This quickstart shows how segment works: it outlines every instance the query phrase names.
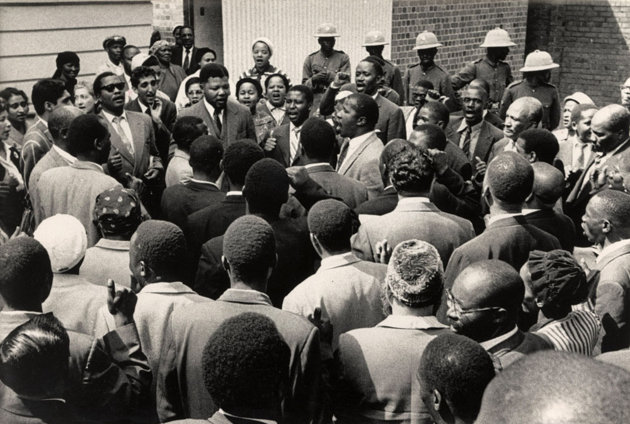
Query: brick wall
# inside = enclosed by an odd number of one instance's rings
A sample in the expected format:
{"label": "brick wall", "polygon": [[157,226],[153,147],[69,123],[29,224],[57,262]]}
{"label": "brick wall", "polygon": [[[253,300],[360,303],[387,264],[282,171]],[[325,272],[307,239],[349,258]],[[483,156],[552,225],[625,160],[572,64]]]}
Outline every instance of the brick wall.
{"label": "brick wall", "polygon": [[506,29],[517,46],[512,48],[507,60],[511,65],[515,78],[519,77],[518,69],[522,66],[525,41],[528,6],[526,0],[446,0],[439,2],[432,0],[393,0],[392,45],[392,60],[400,66],[403,72],[410,65],[418,62],[416,51],[412,50],[415,45],[415,39],[419,33],[425,30],[434,32],[444,47],[439,48],[436,63],[449,72],[456,72],[468,62],[484,56],[485,49],[478,47],[482,42],[488,30],[501,26]]}
{"label": "brick wall", "polygon": [[630,53],[628,47],[630,40],[630,2],[626,0],[575,0],[551,3],[543,0],[530,0],[527,42],[527,52],[537,48],[549,51],[556,62],[561,65],[560,70],[552,72],[552,82],[558,87],[561,99],[576,91],[586,92],[599,106],[619,102],[619,85],[630,76]]}
{"label": "brick wall", "polygon": [[162,39],[173,41],[172,30],[176,25],[182,25],[184,22],[184,0],[152,0],[153,8],[153,29],[161,31]]}

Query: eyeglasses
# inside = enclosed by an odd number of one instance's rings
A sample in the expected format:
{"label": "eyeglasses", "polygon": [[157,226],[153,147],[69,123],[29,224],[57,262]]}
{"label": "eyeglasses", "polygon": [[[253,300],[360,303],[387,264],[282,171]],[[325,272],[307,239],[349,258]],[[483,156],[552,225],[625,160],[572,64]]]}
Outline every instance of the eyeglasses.
{"label": "eyeglasses", "polygon": [[12,109],[16,109],[19,107],[25,108],[29,105],[28,104],[25,100],[24,102],[14,103],[13,103],[8,106]]}
{"label": "eyeglasses", "polygon": [[493,310],[501,311],[501,310],[505,311],[505,309],[501,307],[489,307],[479,308],[463,309],[457,300],[453,296],[450,289],[446,289],[447,299],[447,305],[448,309],[454,311],[455,315],[459,316],[476,312],[490,311]]}
{"label": "eyeglasses", "polygon": [[125,88],[125,84],[121,82],[122,83],[119,83],[109,84],[101,87],[101,90],[105,90],[111,93],[112,91],[113,93],[115,89],[122,90]]}

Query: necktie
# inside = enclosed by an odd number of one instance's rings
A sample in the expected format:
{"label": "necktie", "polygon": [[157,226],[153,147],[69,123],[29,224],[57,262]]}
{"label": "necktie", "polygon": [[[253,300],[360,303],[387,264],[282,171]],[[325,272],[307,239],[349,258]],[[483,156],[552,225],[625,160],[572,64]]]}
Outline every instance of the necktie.
{"label": "necktie", "polygon": [[464,132],[463,136],[464,138],[461,146],[462,150],[468,158],[470,155],[471,133],[471,131],[472,131],[470,126],[467,126]]}
{"label": "necktie", "polygon": [[576,154],[576,155],[573,159],[573,168],[574,170],[583,169],[585,165],[584,161],[585,151],[586,144],[582,143],[579,143],[577,147],[578,147]]}
{"label": "necktie", "polygon": [[10,146],[9,149],[10,153],[10,157],[8,158],[16,167],[16,168],[20,169],[19,167],[20,157],[20,153],[15,146]]}
{"label": "necktie", "polygon": [[190,59],[190,50],[188,49],[186,49],[186,53],[185,58],[183,64],[183,69],[186,71],[188,71]]}
{"label": "necktie", "polygon": [[222,132],[222,126],[221,119],[220,119],[222,111],[218,109],[215,108],[214,111],[213,117],[219,133],[217,136],[220,138],[220,136]]}
{"label": "necktie", "polygon": [[290,164],[292,164],[295,159],[298,155],[300,148],[299,136],[300,132],[300,128],[294,128],[293,131],[294,137],[290,137]]}
{"label": "necktie", "polygon": [[114,129],[115,129],[124,145],[126,146],[129,152],[133,155],[134,151],[133,150],[133,145],[131,141],[127,136],[121,125],[121,123],[124,118],[121,116],[119,117],[114,117],[112,121]]}
{"label": "necktie", "polygon": [[337,170],[339,170],[340,169],[342,164],[346,157],[349,146],[349,140],[345,140],[341,148],[337,163]]}

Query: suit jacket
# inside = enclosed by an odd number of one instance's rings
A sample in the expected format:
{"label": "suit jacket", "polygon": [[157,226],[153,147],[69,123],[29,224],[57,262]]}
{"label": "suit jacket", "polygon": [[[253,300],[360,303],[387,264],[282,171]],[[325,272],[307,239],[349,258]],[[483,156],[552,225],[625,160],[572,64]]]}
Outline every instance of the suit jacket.
{"label": "suit jacket", "polygon": [[[517,215],[499,219],[489,224],[483,233],[456,249],[451,256],[445,271],[444,285],[445,289],[450,289],[455,279],[468,265],[481,260],[496,259],[506,262],[517,270],[528,260],[529,252],[533,250],[548,251],[561,248],[559,241],[556,237],[528,223],[523,215]],[[443,293],[441,304],[437,315],[441,322],[446,322],[446,298]]]}
{"label": "suit jacket", "polygon": [[[155,143],[163,165],[168,163],[169,149],[172,137],[171,133],[177,117],[177,110],[175,104],[169,100],[159,99],[162,103],[162,109],[160,115],[160,119],[162,122],[159,126],[152,121],[155,135]],[[139,98],[136,98],[125,105],[125,110],[141,113],[146,113],[142,111]]]}
{"label": "suit jacket", "polygon": [[559,213],[552,209],[545,210],[538,210],[535,212],[524,215],[527,222],[548,233],[558,238],[559,242],[563,249],[572,252],[575,246],[576,230],[572,220],[566,215]]}
{"label": "suit jacket", "polygon": [[191,214],[205,207],[218,205],[224,199],[225,195],[215,184],[196,180],[190,180],[186,183],[182,183],[174,185],[165,189],[162,195],[161,204],[161,209],[165,220],[169,221],[177,225],[183,230],[186,226],[187,217]]}
{"label": "suit jacket", "polygon": [[447,326],[440,324],[433,316],[419,317],[391,315],[375,327],[353,330],[340,336],[338,353],[336,362],[338,378],[335,384],[332,398],[334,411],[339,423],[378,423],[391,422],[429,424],[433,422],[421,398],[421,387],[416,375],[422,354],[428,343],[436,336],[450,331]]}
{"label": "suit jacket", "polygon": [[391,247],[403,241],[411,239],[418,239],[433,244],[440,254],[443,263],[447,263],[453,251],[459,246],[472,239],[475,235],[472,225],[469,221],[454,215],[442,212],[433,204],[416,198],[406,198],[401,200],[393,211],[380,217],[376,217],[363,223],[352,240],[352,250],[360,258],[370,261],[375,261],[376,243],[386,239]]}
{"label": "suit jacket", "polygon": [[332,350],[336,351],[339,335],[356,328],[373,327],[385,318],[382,305],[381,294],[381,284],[384,280],[387,269],[386,265],[363,261],[349,252],[344,254],[337,255],[324,259],[316,273],[305,280],[292,290],[284,299],[282,309],[302,316],[306,318],[318,307],[322,310],[322,319],[329,319],[333,329]]}
{"label": "suit jacket", "polygon": [[252,419],[229,416],[217,411],[210,418],[204,419],[186,419],[180,420],[170,421],[171,424],[235,424],[259,424],[261,423],[260,419]]}
{"label": "suit jacket", "polygon": [[187,116],[196,116],[202,119],[207,126],[210,134],[215,136],[223,142],[224,148],[232,142],[242,139],[249,139],[256,140],[256,136],[253,119],[250,110],[246,107],[228,99],[227,105],[224,111],[222,125],[222,129],[219,133],[217,125],[205,106],[204,99],[193,105],[180,111],[180,117]]}
{"label": "suit jacket", "polygon": [[367,139],[362,142],[352,154],[347,156],[341,164],[337,163],[337,172],[342,175],[352,178],[361,182],[365,185],[368,191],[368,198],[375,198],[383,189],[383,184],[379,168],[379,162],[381,153],[383,149],[383,144],[374,131]]}
{"label": "suit jacket", "polygon": [[[487,163],[489,160],[495,144],[504,137],[503,132],[485,120],[482,120],[479,136],[474,151],[469,159],[474,163],[474,158],[478,157],[483,161]],[[457,131],[461,124],[464,118],[463,116],[448,123],[447,135],[450,140],[452,140],[455,145],[459,147],[459,135]]]}
{"label": "suit jacket", "polygon": [[350,208],[354,208],[366,201],[368,197],[366,187],[360,182],[348,177],[339,174],[327,163],[318,163],[305,167],[309,174],[310,178],[320,185],[330,195],[342,199]]}
{"label": "suit jacket", "polygon": [[321,367],[319,331],[307,320],[292,313],[280,310],[272,306],[269,297],[263,293],[252,290],[234,290],[230,289],[215,302],[205,302],[192,304],[174,311],[171,315],[165,338],[165,347],[160,357],[160,364],[157,382],[158,415],[161,423],[180,418],[206,418],[212,415],[217,409],[205,388],[203,377],[199,367],[206,341],[224,321],[245,312],[255,312],[266,316],[272,320],[290,348],[289,387],[283,400],[283,413],[286,423],[307,423],[319,415],[320,403],[320,379]]}
{"label": "suit jacket", "polygon": [[398,203],[398,194],[393,186],[389,186],[376,197],[366,201],[357,207],[354,211],[359,215],[383,215],[393,211]]}
{"label": "suit jacket", "polygon": [[456,144],[452,142],[447,140],[446,147],[445,145],[444,152],[446,153],[448,166],[456,172],[461,175],[464,180],[470,180],[472,176],[473,172],[472,166],[471,162],[464,152]]}
{"label": "suit jacket", "polygon": [[553,349],[553,346],[540,336],[527,332],[517,331],[514,335],[487,350],[491,355],[498,359],[503,370],[512,363],[528,354],[534,353],[536,351]]}
{"label": "suit jacket", "polygon": [[[145,114],[131,111],[126,111],[127,120],[131,131],[135,153],[131,153],[109,121],[106,120],[111,137],[111,146],[110,156],[119,151],[122,158],[122,171],[118,172],[108,168],[109,173],[120,182],[124,184],[126,180],[125,174],[128,173],[138,178],[142,178],[145,173],[151,168],[163,169],[163,167],[155,141],[155,135],[151,118]],[[153,162],[151,165],[151,158]]]}
{"label": "suit jacket", "polygon": [[20,162],[20,166],[25,184],[29,183],[30,174],[38,161],[50,150],[54,142],[47,125],[41,118],[38,118],[34,124],[26,131],[23,140]]}
{"label": "suit jacket", "polygon": [[28,184],[29,190],[29,194],[34,214],[35,224],[39,224],[43,219],[40,215],[40,203],[36,186],[42,174],[49,169],[70,165],[71,164],[52,147],[41,159],[32,170]]}
{"label": "suit jacket", "polygon": [[[185,56],[185,50],[183,46],[177,45],[172,48],[172,56],[171,63],[175,65],[181,66],[183,69],[183,60]],[[184,69],[187,75],[190,75],[199,69],[199,64],[195,59],[198,49],[194,46],[190,49],[189,56],[189,67],[186,69]]]}
{"label": "suit jacket", "polygon": [[265,151],[265,155],[276,160],[284,166],[286,167],[303,165],[303,153],[301,143],[296,154],[292,161],[290,161],[290,124],[285,124],[273,129],[271,133],[274,138],[276,138],[276,145],[274,149],[270,151]]}
{"label": "suit jacket", "polygon": [[0,422],[15,424],[71,424],[75,422],[73,419],[71,412],[66,403],[58,400],[32,400],[19,397],[13,390],[3,384],[0,384]]}
{"label": "suit jacket", "polygon": [[277,127],[289,124],[290,122],[288,115],[287,116],[286,112],[283,118],[280,122],[276,122],[272,115],[271,111],[267,105],[267,102],[263,99],[261,99],[256,105],[256,112],[259,113],[270,116],[276,124],[275,126]]}
{"label": "suit jacket", "polygon": [[131,287],[131,273],[129,267],[129,258],[130,240],[116,240],[101,238],[94,246],[87,249],[85,256],[80,268],[79,275],[94,284],[101,286],[106,286],[108,279],[112,278],[117,286]]}

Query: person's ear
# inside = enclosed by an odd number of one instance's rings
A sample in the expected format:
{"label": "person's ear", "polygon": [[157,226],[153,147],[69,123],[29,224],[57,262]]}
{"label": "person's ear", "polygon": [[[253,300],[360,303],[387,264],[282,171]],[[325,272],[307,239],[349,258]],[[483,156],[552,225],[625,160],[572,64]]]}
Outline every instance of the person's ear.
{"label": "person's ear", "polygon": [[492,206],[493,202],[492,196],[490,190],[487,186],[483,188],[482,197],[484,199],[488,206]]}
{"label": "person's ear", "polygon": [[608,220],[607,219],[603,219],[601,223],[601,229],[602,233],[607,234],[611,232],[613,228],[613,227],[612,223]]}
{"label": "person's ear", "polygon": [[223,160],[222,158],[219,162],[219,167],[221,171],[224,171],[224,167]]}
{"label": "person's ear", "polygon": [[47,112],[52,112],[54,110],[55,104],[51,103],[53,102],[45,101],[44,103],[44,107]]}
{"label": "person's ear", "polygon": [[231,271],[230,269],[230,265],[228,261],[225,256],[222,255],[221,258],[221,263],[224,270],[225,270],[229,275]]}
{"label": "person's ear", "polygon": [[577,125],[578,125],[576,121],[571,120],[569,125],[571,130],[575,132],[577,131]]}
{"label": "person's ear", "polygon": [[67,138],[69,132],[69,128],[62,128],[59,132],[60,138],[64,140]]}
{"label": "person's ear", "polygon": [[533,151],[529,153],[529,157],[528,159],[530,163],[535,163],[537,160],[537,156],[535,152]]}
{"label": "person's ear", "polygon": [[141,260],[141,261],[138,262],[139,272],[140,270],[140,275],[145,278],[147,277],[148,273],[148,268],[145,262]]}
{"label": "person's ear", "polygon": [[440,411],[440,410],[442,403],[442,398],[441,394],[437,389],[433,389],[432,392],[432,406],[435,411]]}
{"label": "person's ear", "polygon": [[316,235],[312,234],[314,233],[309,233],[309,236],[311,243],[313,246],[317,254],[321,257],[322,255],[322,249],[321,245],[318,240]]}
{"label": "person's ear", "polygon": [[531,202],[534,198],[534,194],[533,192],[529,194],[525,200],[525,203],[527,203]]}
{"label": "person's ear", "polygon": [[357,119],[356,124],[356,126],[366,126],[367,124],[367,119],[365,116],[361,116]]}

